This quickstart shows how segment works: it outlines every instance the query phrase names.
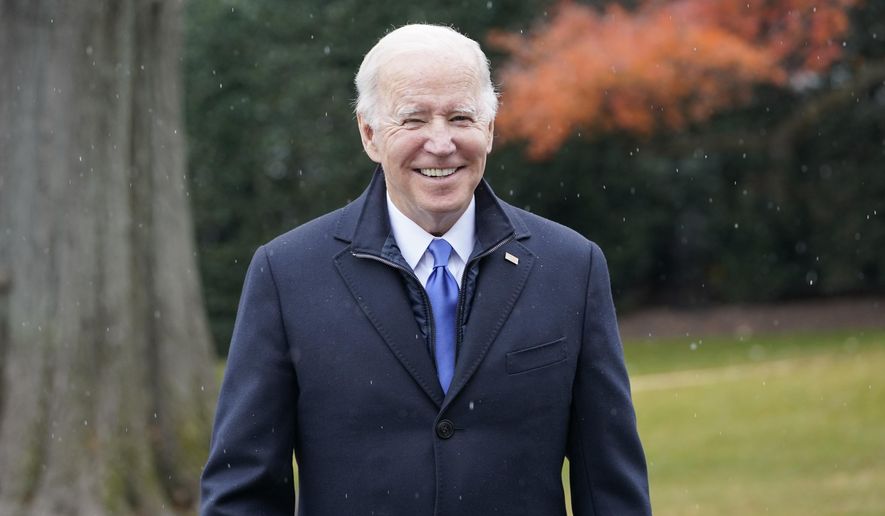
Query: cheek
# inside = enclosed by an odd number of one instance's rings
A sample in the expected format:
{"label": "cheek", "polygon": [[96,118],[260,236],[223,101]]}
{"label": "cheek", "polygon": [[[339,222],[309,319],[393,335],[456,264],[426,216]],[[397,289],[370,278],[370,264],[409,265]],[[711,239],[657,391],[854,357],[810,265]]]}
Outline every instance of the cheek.
{"label": "cheek", "polygon": [[407,161],[420,151],[423,145],[423,139],[417,134],[411,133],[396,135],[398,136],[388,141],[387,153],[394,161]]}
{"label": "cheek", "polygon": [[462,144],[462,152],[473,159],[480,159],[485,157],[488,153],[490,149],[490,141],[483,136],[471,138]]}
{"label": "cheek", "polygon": [[475,127],[464,133],[460,139],[460,145],[464,151],[469,153],[472,156],[485,155],[490,151],[492,140],[492,134],[482,128]]}

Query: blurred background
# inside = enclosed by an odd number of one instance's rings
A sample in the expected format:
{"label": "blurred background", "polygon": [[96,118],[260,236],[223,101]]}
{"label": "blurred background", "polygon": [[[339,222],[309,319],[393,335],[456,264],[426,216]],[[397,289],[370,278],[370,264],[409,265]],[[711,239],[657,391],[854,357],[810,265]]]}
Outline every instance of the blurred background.
{"label": "blurred background", "polygon": [[[245,270],[257,245],[359,196],[374,167],[361,148],[353,112],[353,77],[364,54],[387,31],[410,21],[451,25],[481,43],[489,56],[502,101],[486,177],[503,200],[576,229],[601,245],[608,258],[657,514],[885,514],[885,228],[885,3],[880,0],[685,0],[587,1],[513,0],[418,2],[335,0],[206,0],[106,3],[73,16],[56,2],[3,2],[0,68],[12,69],[0,90],[0,202],[0,281],[1,435],[7,444],[38,429],[34,452],[0,452],[0,464],[24,472],[25,481],[0,478],[0,511],[36,507],[30,500],[51,482],[42,472],[53,459],[50,407],[34,411],[32,426],[9,422],[14,407],[40,405],[60,391],[76,402],[68,423],[89,444],[121,433],[119,423],[91,434],[89,418],[103,418],[91,390],[60,381],[55,370],[70,346],[90,350],[83,377],[118,362],[111,342],[139,333],[140,351],[122,362],[146,360],[151,396],[138,400],[146,447],[149,493],[132,494],[143,481],[107,465],[94,483],[113,477],[124,494],[109,515],[157,507],[156,514],[193,512],[195,489],[192,472],[204,454],[219,369],[203,367],[227,351]],[[93,251],[78,251],[85,238],[51,236],[85,209],[77,202],[42,229],[40,206],[54,206],[78,184],[88,185],[78,202],[96,206],[85,241]],[[114,223],[93,222],[107,215],[135,245],[115,255],[130,263],[131,274],[100,261]],[[13,388],[26,365],[57,384],[43,399]],[[79,133],[91,116],[106,120],[85,139],[59,142],[52,115],[74,109],[58,127]],[[76,294],[65,294],[65,273],[96,292],[95,308],[84,315]],[[64,46],[68,33],[75,33],[72,56],[41,68],[30,61]],[[181,238],[171,257],[137,258],[145,248],[160,249],[169,230]],[[57,325],[77,302],[79,339],[67,339]],[[127,291],[110,299],[104,289],[128,273]],[[122,326],[112,306],[134,306],[138,310]],[[187,313],[175,333],[168,331],[167,313]],[[91,389],[112,389],[132,366]],[[53,153],[51,141],[65,147],[56,163],[40,153]],[[99,263],[89,277],[78,263],[90,257]],[[126,200],[115,205],[107,191],[115,183]],[[185,279],[164,272],[190,262]],[[182,302],[160,307],[171,288]],[[56,289],[71,304],[45,301]],[[79,87],[63,88],[67,78],[84,76]],[[21,93],[27,78],[42,95]],[[176,362],[178,383],[163,387]],[[139,142],[153,150],[150,158],[138,154]],[[183,467],[175,457],[182,454],[195,456]],[[123,457],[142,454],[119,445]],[[119,145],[102,136],[122,133]],[[191,421],[177,412],[202,414]],[[72,468],[55,468],[62,479]]]}
{"label": "blurred background", "polygon": [[451,24],[484,45],[503,98],[486,177],[504,200],[569,226],[598,242],[607,254],[633,382],[641,433],[646,445],[656,514],[885,514],[885,381],[885,332],[885,304],[885,162],[885,1],[731,1],[569,2],[496,0],[428,3],[360,2],[193,2],[189,4],[186,80],[190,180],[204,288],[217,350],[225,354],[245,266],[258,243],[357,197],[373,168],[361,150],[352,113],[352,77],[365,51],[386,31],[407,21]]}
{"label": "blurred background", "polygon": [[352,78],[366,50],[387,30],[408,20],[451,24],[483,44],[489,52],[502,97],[495,150],[486,176],[503,199],[574,228],[603,246],[613,271],[614,291],[621,311],[663,305],[683,307],[867,295],[885,292],[885,176],[885,89],[885,6],[880,2],[762,2],[748,9],[746,2],[624,2],[444,2],[437,6],[346,2],[289,4],[191,1],[188,5],[186,87],[190,182],[205,289],[214,338],[222,354],[228,341],[243,275],[255,246],[287,229],[344,204],[361,192],[372,169],[359,143],[352,108]]}

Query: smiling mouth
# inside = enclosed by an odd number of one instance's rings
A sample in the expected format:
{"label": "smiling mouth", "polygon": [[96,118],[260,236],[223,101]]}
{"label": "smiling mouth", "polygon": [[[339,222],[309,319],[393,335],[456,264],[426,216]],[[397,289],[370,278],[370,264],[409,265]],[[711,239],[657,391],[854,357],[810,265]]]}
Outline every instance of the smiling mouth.
{"label": "smiling mouth", "polygon": [[416,169],[418,172],[426,177],[446,177],[451,175],[455,173],[460,167],[455,168],[426,168]]}

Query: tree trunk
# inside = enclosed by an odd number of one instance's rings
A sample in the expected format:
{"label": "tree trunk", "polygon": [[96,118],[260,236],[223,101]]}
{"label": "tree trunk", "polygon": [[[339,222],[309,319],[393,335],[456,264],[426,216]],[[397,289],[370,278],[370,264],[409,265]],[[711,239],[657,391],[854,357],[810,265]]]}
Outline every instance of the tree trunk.
{"label": "tree trunk", "polygon": [[182,4],[175,0],[0,0],[0,514],[33,515],[177,514],[193,512],[210,428],[214,386],[210,341],[200,293],[186,189],[181,101]]}

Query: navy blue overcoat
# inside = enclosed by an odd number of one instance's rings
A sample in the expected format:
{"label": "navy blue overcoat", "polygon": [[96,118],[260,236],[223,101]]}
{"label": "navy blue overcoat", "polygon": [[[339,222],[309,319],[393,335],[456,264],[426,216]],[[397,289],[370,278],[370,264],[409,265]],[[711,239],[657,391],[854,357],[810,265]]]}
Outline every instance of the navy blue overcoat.
{"label": "navy blue overcoat", "polygon": [[438,383],[423,323],[429,316],[390,234],[382,172],[377,171],[367,191],[349,205],[290,231],[257,249],[247,274],[218,405],[210,455],[202,480],[202,515],[293,515],[295,505],[292,452],[298,461],[298,514],[302,516],[565,516],[561,474],[564,457],[570,459],[572,502],[575,516],[650,514],[645,460],[637,432],[605,260],[598,246],[571,230],[498,200],[484,181],[476,189],[477,232],[462,304],[457,362],[453,382],[445,396]]}

